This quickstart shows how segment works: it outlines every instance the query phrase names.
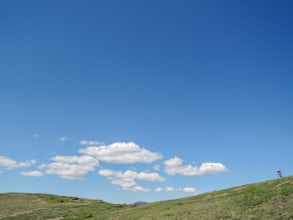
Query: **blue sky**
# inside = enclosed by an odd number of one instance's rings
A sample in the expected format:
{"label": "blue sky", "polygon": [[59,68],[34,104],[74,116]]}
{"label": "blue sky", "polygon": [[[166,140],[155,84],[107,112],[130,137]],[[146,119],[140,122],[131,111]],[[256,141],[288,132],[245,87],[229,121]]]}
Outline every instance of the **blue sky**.
{"label": "blue sky", "polygon": [[116,1],[10,1],[0,1],[0,98],[1,102],[0,119],[0,192],[38,192],[94,198],[116,203],[127,203],[137,201],[154,201],[182,197],[244,184],[276,178],[276,170],[280,169],[286,175],[292,175],[293,113],[293,40],[293,5],[291,1]]}

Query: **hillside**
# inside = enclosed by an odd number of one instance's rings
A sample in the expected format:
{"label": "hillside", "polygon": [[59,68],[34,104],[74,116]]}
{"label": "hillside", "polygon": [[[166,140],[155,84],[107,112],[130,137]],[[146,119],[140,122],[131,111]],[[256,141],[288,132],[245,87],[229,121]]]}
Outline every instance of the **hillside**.
{"label": "hillside", "polygon": [[232,188],[180,199],[153,203],[143,206],[136,207],[123,205],[117,205],[106,203],[100,200],[89,200],[72,197],[68,197],[40,194],[30,194],[14,193],[0,194],[0,219],[49,219],[53,220],[64,219],[94,219],[131,220],[143,219],[147,220],[174,219],[202,219],[206,220],[217,219],[246,219],[244,220],[253,219],[257,220],[268,219],[293,219],[293,176],[284,178]]}

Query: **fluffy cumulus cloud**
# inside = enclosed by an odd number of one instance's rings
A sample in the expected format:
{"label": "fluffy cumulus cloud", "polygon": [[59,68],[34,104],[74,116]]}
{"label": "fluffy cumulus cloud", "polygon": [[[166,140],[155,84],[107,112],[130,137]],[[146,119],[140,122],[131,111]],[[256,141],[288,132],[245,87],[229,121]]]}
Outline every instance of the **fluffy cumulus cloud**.
{"label": "fluffy cumulus cloud", "polygon": [[105,169],[98,171],[99,175],[107,177],[111,182],[111,183],[115,185],[119,185],[123,190],[144,192],[149,191],[149,190],[142,187],[137,184],[135,180],[139,180],[155,182],[160,182],[165,181],[165,178],[161,177],[158,173],[136,172],[131,170],[128,170],[124,172],[106,169]]}
{"label": "fluffy cumulus cloud", "polygon": [[54,174],[60,177],[60,178],[69,179],[80,179],[90,171],[94,171],[96,166],[99,166],[99,161],[94,158],[90,156],[57,156],[50,159],[54,162],[47,164],[42,164],[39,168],[45,172],[47,174]]}
{"label": "fluffy cumulus cloud", "polygon": [[79,152],[88,155],[96,157],[99,161],[102,161],[110,163],[121,164],[145,163],[150,163],[157,160],[162,158],[162,155],[158,153],[155,153],[143,148],[136,144],[132,142],[117,142],[110,145],[105,145],[97,147],[98,146],[91,146],[84,148],[80,149]]}
{"label": "fluffy cumulus cloud", "polygon": [[20,173],[21,175],[26,176],[33,176],[37,177],[44,176],[44,175],[45,174],[40,171],[36,170],[34,171],[25,171]]}
{"label": "fluffy cumulus cloud", "polygon": [[173,176],[177,174],[188,176],[196,176],[208,174],[212,174],[215,175],[223,172],[227,172],[228,171],[226,167],[223,164],[219,163],[202,163],[202,165],[198,167],[199,166],[186,165],[182,165],[183,160],[177,157],[174,157],[174,158],[167,160],[164,162],[165,170],[166,173]]}
{"label": "fluffy cumulus cloud", "polygon": [[[48,163],[41,164],[38,169],[20,172],[21,176],[40,177],[46,175],[56,175],[61,178],[70,180],[83,179],[84,176],[90,172],[95,171],[101,161],[106,163],[123,164],[145,163],[148,164],[153,162],[162,158],[161,154],[156,152],[152,152],[132,142],[118,142],[107,145],[99,141],[83,140],[78,143],[84,147],[78,150],[81,155],[69,156],[53,156]],[[226,167],[220,163],[203,163],[199,166],[191,165],[183,165],[183,159],[175,157],[164,161],[161,165],[157,163],[152,165],[154,172],[144,171],[146,172],[140,172],[134,171],[135,168],[127,170],[123,172],[110,169],[101,169],[98,174],[105,177],[113,184],[118,186],[123,190],[138,192],[147,192],[151,190],[140,185],[141,181],[157,182],[164,182],[165,178],[161,176],[157,173],[162,169],[168,174],[173,176],[178,174],[188,176],[196,176],[208,174],[217,174],[228,171]],[[0,174],[5,170],[10,170],[32,166],[37,160],[29,160],[20,162],[4,156],[0,156]],[[192,187],[174,188],[169,186],[162,188],[159,187],[154,190],[157,192],[183,192],[187,193],[198,194],[197,190]],[[68,138],[64,136],[59,139],[62,143],[69,139]],[[35,135],[35,139],[39,136]]]}
{"label": "fluffy cumulus cloud", "polygon": [[22,162],[18,162],[10,158],[4,156],[0,156],[0,167],[4,167],[3,168],[11,170],[11,169],[15,169],[19,168],[28,167],[36,163],[36,160],[30,160],[29,162],[29,160]]}
{"label": "fluffy cumulus cloud", "polygon": [[162,188],[158,187],[158,189],[157,187],[155,191],[158,192],[162,192],[164,190]]}

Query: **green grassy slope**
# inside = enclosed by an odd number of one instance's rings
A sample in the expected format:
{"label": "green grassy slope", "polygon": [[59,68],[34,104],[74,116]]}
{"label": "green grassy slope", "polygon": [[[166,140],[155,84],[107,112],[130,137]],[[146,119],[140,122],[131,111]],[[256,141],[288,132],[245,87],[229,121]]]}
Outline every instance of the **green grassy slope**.
{"label": "green grassy slope", "polygon": [[193,219],[214,220],[223,219],[243,219],[247,220],[278,219],[282,220],[293,219],[293,176],[284,178],[222,190],[181,199],[159,202],[154,203],[139,207],[133,207],[122,205],[114,205],[98,200],[90,200],[68,197],[39,194],[19,194],[21,193],[0,194],[0,219],[56,219],[88,219],[135,220],[139,219],[152,220]]}
{"label": "green grassy slope", "polygon": [[38,194],[10,193],[5,194],[0,194],[0,219],[10,219],[25,220],[50,219],[54,220],[61,219],[111,219],[117,210],[120,210],[127,205],[117,205],[106,203],[100,200],[91,200],[72,197],[56,196],[54,195]]}
{"label": "green grassy slope", "polygon": [[278,219],[282,220],[293,219],[293,176],[285,178],[237,187],[191,197],[175,200],[154,203],[131,210],[124,210],[119,219],[142,219],[148,220],[153,219],[184,219],[188,220],[193,219],[206,220],[233,219],[235,220],[240,219],[247,220]]}

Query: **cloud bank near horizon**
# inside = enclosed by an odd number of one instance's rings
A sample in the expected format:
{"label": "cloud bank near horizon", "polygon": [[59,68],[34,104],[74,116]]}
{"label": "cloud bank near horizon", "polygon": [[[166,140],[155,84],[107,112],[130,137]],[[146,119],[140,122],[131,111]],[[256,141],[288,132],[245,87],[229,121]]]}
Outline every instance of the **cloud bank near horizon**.
{"label": "cloud bank near horizon", "polygon": [[138,185],[135,181],[135,180],[139,180],[155,182],[161,182],[165,181],[165,178],[160,176],[158,173],[137,172],[130,170],[128,170],[124,172],[112,170],[105,169],[98,171],[99,175],[107,177],[111,182],[112,184],[122,186],[120,187],[124,190],[133,191],[139,191],[146,192],[150,190],[145,188],[144,188]]}
{"label": "cloud bank near horizon", "polygon": [[[148,150],[132,142],[117,142],[107,145],[99,141],[91,141],[83,140],[78,143],[84,147],[78,150],[79,155],[65,156],[59,155],[49,158],[49,163],[43,163],[33,170],[22,171],[19,175],[31,177],[42,177],[48,175],[55,175],[62,179],[77,180],[83,179],[90,172],[95,172],[102,162],[105,166],[113,164],[119,164],[123,165],[132,164],[150,164],[163,158],[162,154]],[[183,165],[183,160],[178,157],[174,157],[164,161],[160,164],[157,162],[150,167],[156,172],[151,173],[147,170],[139,172],[127,168],[124,172],[112,169],[102,169],[97,172],[98,175],[105,177],[114,185],[120,186],[122,190],[137,192],[147,192],[151,189],[139,185],[136,181],[160,182],[164,182],[168,179],[160,175],[163,171],[165,174],[173,176],[177,175],[192,176],[199,176],[211,174],[214,175],[229,171],[222,163],[203,163],[199,166]],[[36,160],[28,160],[23,162],[19,162],[4,156],[0,156],[0,169],[11,170],[30,167],[36,164]],[[178,188],[168,187],[162,188],[158,187],[153,191],[158,192],[176,192],[199,193],[194,187],[186,187]],[[164,168],[160,173],[160,166]],[[0,170],[0,174],[4,173]]]}

